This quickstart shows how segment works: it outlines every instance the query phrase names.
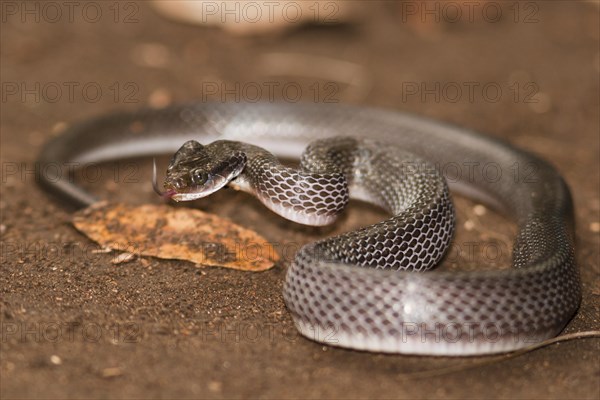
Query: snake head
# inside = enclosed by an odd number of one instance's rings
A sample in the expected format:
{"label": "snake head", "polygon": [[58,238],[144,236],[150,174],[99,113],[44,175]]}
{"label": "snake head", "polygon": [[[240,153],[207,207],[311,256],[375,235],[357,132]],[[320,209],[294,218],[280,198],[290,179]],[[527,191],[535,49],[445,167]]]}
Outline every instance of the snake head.
{"label": "snake head", "polygon": [[177,201],[189,201],[205,197],[221,189],[240,174],[246,163],[246,155],[239,151],[217,152],[211,151],[209,146],[204,146],[193,139],[183,144],[179,150],[175,153],[168,167],[165,181],[163,185],[164,193],[157,189],[155,172],[153,180],[155,191],[162,196]]}

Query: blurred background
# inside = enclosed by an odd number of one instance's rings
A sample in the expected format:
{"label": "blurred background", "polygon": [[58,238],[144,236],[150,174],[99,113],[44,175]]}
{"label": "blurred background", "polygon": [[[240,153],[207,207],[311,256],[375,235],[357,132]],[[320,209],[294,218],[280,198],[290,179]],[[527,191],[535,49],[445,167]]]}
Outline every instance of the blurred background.
{"label": "blurred background", "polygon": [[[20,243],[58,243],[60,251],[88,243],[68,226],[69,213],[36,187],[32,171],[36,156],[44,142],[73,123],[106,112],[147,107],[160,108],[176,102],[280,102],[351,103],[411,112],[468,127],[506,140],[550,160],[565,177],[574,194],[577,223],[577,255],[584,283],[584,299],[581,312],[567,329],[597,329],[599,312],[598,269],[598,236],[600,231],[599,158],[599,1],[284,1],[1,1],[1,76],[2,240]],[[597,340],[564,344],[519,358],[470,370],[473,360],[396,357],[332,349],[282,335],[261,341],[203,340],[201,319],[211,327],[246,322],[293,329],[280,295],[284,266],[258,276],[219,270],[203,272],[176,264],[134,261],[128,268],[116,268],[103,259],[66,264],[45,254],[12,251],[3,257],[1,293],[3,328],[1,374],[3,397],[374,397],[599,397]],[[267,218],[260,207],[237,194],[219,204],[204,203],[207,207],[269,236],[308,242],[320,234]],[[134,323],[136,340],[133,344],[107,335],[93,343],[76,333],[72,340],[39,340],[41,322],[47,321],[92,323],[106,334],[115,322]],[[458,198],[460,222],[475,220],[481,231],[466,223],[460,233],[479,241],[492,229],[509,242],[515,228],[498,214],[473,215],[474,204]],[[132,190],[122,191],[123,183],[106,180],[94,191],[119,201],[156,201],[149,185],[149,163],[144,163],[142,180]],[[354,208],[340,230],[382,216],[366,209]],[[464,365],[468,369],[424,379],[411,377],[410,373]],[[28,324],[38,336],[4,335],[7,324],[20,330]]]}

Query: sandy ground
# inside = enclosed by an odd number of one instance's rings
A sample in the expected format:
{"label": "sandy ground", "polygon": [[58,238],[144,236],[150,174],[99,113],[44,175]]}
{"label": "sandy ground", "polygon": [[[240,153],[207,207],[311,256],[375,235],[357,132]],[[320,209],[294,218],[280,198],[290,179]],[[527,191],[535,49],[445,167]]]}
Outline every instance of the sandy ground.
{"label": "sandy ground", "polygon": [[[64,8],[62,16],[21,14],[23,8],[37,3],[5,2],[17,7],[17,15],[3,7],[1,39],[2,234],[0,371],[2,398],[227,398],[250,397],[275,398],[471,398],[599,398],[599,340],[589,339],[561,343],[514,358],[457,358],[381,355],[326,347],[297,336],[281,297],[286,261],[264,273],[251,273],[215,268],[199,268],[184,262],[138,259],[125,264],[112,265],[113,254],[95,253],[96,246],[72,228],[69,221],[72,211],[39,189],[32,174],[36,154],[44,142],[67,124],[104,112],[195,99],[214,101],[295,100],[294,89],[303,101],[338,101],[400,109],[455,123],[500,137],[549,159],[566,177],[574,196],[577,227],[577,256],[583,283],[583,303],[565,333],[598,329],[600,297],[598,282],[599,262],[599,40],[598,7],[590,2],[531,2],[517,7],[499,3],[504,15],[499,20],[481,17],[479,7],[473,23],[466,17],[455,23],[415,18],[403,22],[401,6],[371,4],[359,24],[336,27],[306,27],[272,38],[231,37],[218,30],[178,24],[160,18],[144,3],[94,2],[103,13],[96,23],[76,10],[72,21]],[[352,204],[345,218],[331,229],[307,229],[282,221],[246,195],[228,191],[194,205],[253,229],[286,248],[285,261],[301,243],[381,219],[383,214],[364,204]],[[441,268],[507,267],[514,226],[508,219],[465,199],[457,198],[459,229],[454,247]],[[91,190],[105,198],[132,203],[157,202],[149,187],[150,160],[136,160],[108,165],[86,181]],[[349,61],[341,65],[307,55]],[[272,61],[281,52],[286,63]]]}

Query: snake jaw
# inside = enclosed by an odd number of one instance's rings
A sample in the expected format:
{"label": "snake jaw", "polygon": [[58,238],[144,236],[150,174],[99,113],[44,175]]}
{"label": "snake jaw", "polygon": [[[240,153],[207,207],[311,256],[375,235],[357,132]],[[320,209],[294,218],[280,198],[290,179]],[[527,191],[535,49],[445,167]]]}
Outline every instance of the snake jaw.
{"label": "snake jaw", "polygon": [[154,191],[165,200],[173,200],[177,202],[184,201],[190,201],[206,197],[226,186],[231,180],[221,175],[209,175],[207,179],[201,185],[186,186],[183,180],[175,178],[168,179],[165,184],[166,190],[162,191],[159,187],[157,180],[157,172],[156,161],[154,158],[153,163],[153,170],[152,183]]}
{"label": "snake jaw", "polygon": [[184,201],[191,201],[206,197],[214,193],[222,188],[227,185],[228,181],[221,177],[219,178],[215,178],[211,177],[205,184],[195,187],[191,187],[188,191],[182,192],[178,192],[172,189],[169,190],[171,199],[177,202]]}

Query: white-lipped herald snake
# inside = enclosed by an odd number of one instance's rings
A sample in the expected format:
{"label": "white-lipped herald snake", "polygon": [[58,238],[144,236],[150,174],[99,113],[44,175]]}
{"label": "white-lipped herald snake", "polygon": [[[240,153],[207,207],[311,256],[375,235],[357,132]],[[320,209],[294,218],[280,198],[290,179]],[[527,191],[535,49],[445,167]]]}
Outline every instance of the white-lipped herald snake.
{"label": "white-lipped herald snake", "polygon": [[[328,344],[372,351],[421,354],[464,355],[503,352],[521,348],[557,335],[576,312],[581,298],[579,275],[574,261],[572,200],[565,182],[552,166],[539,158],[499,141],[460,128],[401,113],[361,107],[315,104],[203,104],[199,103],[131,113],[113,114],[72,126],[68,132],[50,141],[40,153],[41,185],[79,206],[91,205],[97,199],[73,183],[60,169],[43,167],[53,164],[100,162],[124,158],[177,152],[166,175],[165,194],[177,200],[188,200],[211,193],[227,183],[254,194],[273,211],[298,222],[319,225],[332,222],[351,197],[372,202],[388,210],[393,217],[375,225],[307,245],[300,250],[285,275],[284,298],[297,328],[307,337]],[[449,187],[505,211],[516,220],[518,231],[513,250],[513,266],[508,270],[446,272],[426,271],[440,260],[453,235],[454,213],[445,181],[436,167],[452,164],[464,169]],[[283,157],[303,157],[298,170],[280,165],[275,157],[261,148]],[[514,175],[515,165],[535,172],[530,176]],[[491,164],[495,173],[487,173]]]}

